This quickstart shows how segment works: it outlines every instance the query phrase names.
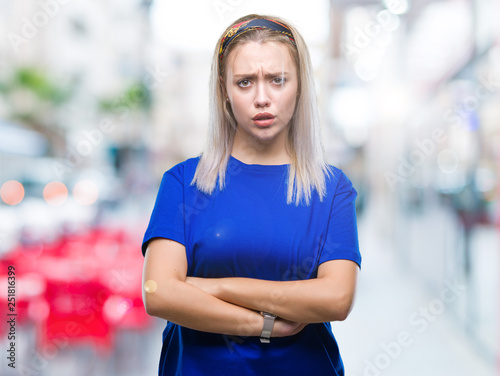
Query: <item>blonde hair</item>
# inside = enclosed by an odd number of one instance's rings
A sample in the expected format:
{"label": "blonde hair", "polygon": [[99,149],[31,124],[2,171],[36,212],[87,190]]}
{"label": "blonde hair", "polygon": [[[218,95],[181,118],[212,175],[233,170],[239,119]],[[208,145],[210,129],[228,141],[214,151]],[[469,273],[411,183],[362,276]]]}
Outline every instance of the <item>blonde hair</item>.
{"label": "blonde hair", "polygon": [[[209,89],[209,130],[205,150],[201,155],[191,186],[195,184],[200,191],[209,194],[213,193],[218,178],[220,191],[224,188],[226,171],[233,143],[237,125],[230,103],[226,102],[225,92],[221,79],[224,75],[229,56],[236,47],[250,41],[262,43],[272,42],[286,45],[297,69],[298,81],[298,94],[295,110],[289,124],[286,145],[291,160],[288,171],[287,205],[294,201],[297,206],[305,198],[306,206],[310,204],[312,190],[316,188],[321,202],[326,194],[325,176],[334,172],[326,161],[322,142],[318,108],[311,62],[307,47],[302,37],[290,23],[278,17],[254,14],[250,14],[234,21],[224,32],[219,39],[213,55]],[[221,61],[219,63],[219,51],[222,38],[233,25],[256,18],[275,20],[287,26],[292,32],[295,42],[295,46],[288,37],[272,30],[262,29],[249,31],[236,38],[228,45]]]}

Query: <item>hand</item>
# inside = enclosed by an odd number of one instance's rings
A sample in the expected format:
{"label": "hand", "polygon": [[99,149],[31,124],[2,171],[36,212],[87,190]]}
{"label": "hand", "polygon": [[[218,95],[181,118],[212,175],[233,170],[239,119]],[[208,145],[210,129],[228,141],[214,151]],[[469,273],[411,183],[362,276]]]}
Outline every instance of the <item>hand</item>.
{"label": "hand", "polygon": [[282,337],[291,336],[296,334],[300,332],[308,323],[301,323],[295,322],[281,318],[277,317],[275,321],[273,329],[270,337]]}

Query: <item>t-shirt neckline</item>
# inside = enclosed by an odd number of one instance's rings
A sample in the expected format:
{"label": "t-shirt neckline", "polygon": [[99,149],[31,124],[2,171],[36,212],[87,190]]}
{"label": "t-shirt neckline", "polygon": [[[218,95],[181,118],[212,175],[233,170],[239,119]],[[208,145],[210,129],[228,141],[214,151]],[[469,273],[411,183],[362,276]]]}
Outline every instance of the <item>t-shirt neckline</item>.
{"label": "t-shirt neckline", "polygon": [[247,164],[237,159],[233,156],[230,153],[230,160],[231,160],[237,165],[243,168],[251,170],[266,171],[286,171],[288,168],[290,164],[271,165],[253,164]]}

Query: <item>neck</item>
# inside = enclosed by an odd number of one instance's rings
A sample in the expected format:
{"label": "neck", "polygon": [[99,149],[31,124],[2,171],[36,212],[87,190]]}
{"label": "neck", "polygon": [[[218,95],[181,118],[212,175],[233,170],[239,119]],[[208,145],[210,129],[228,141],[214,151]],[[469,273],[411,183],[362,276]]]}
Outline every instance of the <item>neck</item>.
{"label": "neck", "polygon": [[254,164],[271,165],[288,164],[292,162],[286,146],[285,140],[282,136],[280,139],[276,139],[269,143],[265,143],[247,138],[238,137],[239,132],[236,132],[231,152],[231,155],[242,162],[248,164]]}

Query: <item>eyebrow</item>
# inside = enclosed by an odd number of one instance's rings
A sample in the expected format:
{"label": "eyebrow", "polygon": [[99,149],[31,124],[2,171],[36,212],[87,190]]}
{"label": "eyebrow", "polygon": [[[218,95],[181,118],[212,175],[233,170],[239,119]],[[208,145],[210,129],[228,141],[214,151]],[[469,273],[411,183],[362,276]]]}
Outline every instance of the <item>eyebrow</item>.
{"label": "eyebrow", "polygon": [[[241,78],[249,78],[253,79],[257,77],[257,74],[253,73],[248,73],[250,74],[236,74],[232,76],[236,79]],[[284,75],[288,75],[290,73],[286,72],[280,72],[282,71],[278,72],[266,73],[264,76],[266,79],[278,76]]]}

